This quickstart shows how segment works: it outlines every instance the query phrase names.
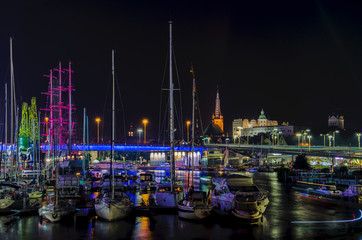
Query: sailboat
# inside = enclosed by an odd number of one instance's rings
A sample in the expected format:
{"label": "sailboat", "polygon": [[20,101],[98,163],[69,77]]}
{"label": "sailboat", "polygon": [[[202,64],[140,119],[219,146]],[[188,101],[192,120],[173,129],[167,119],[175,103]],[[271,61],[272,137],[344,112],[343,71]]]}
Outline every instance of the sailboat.
{"label": "sailboat", "polygon": [[[209,217],[211,212],[213,208],[210,201],[210,191],[207,197],[205,192],[201,191],[194,191],[193,186],[192,185],[187,197],[178,203],[178,217],[191,220],[200,220]],[[195,94],[196,90],[195,77],[193,67],[191,67],[191,72],[193,76],[193,90],[192,94],[193,98],[192,105],[192,139],[191,144],[192,148],[191,151],[192,173],[192,178],[191,183],[193,185],[194,165],[194,153],[195,131]]]}
{"label": "sailboat", "polygon": [[121,219],[127,217],[130,213],[133,205],[129,197],[125,193],[115,196],[114,170],[113,163],[114,159],[115,129],[115,88],[114,65],[114,50],[112,50],[112,80],[113,84],[112,95],[112,133],[111,160],[110,164],[111,178],[110,185],[111,183],[111,192],[106,193],[102,194],[95,204],[95,209],[97,216],[103,219],[110,221]]}
{"label": "sailboat", "polygon": [[[4,181],[6,182],[9,176],[11,182],[12,178],[11,174],[13,170],[12,168],[13,164],[12,163],[14,155],[13,152],[13,144],[14,134],[13,127],[14,121],[13,117],[15,112],[14,107],[16,103],[15,90],[14,71],[13,60],[12,41],[12,37],[10,37],[10,83],[11,89],[10,87],[11,95],[10,103],[11,109],[11,134],[10,132],[11,139],[10,152],[10,157],[8,157],[8,148],[7,150],[8,142],[7,138],[8,136],[7,130],[8,126],[8,108],[7,85],[5,82],[5,143],[5,149],[6,155],[5,153],[4,170]],[[22,203],[23,199],[16,199],[12,194],[15,190],[20,188],[18,184],[9,183],[11,184],[3,184],[3,186],[7,188],[0,192],[0,211],[6,211],[15,208],[19,208],[19,204],[21,206],[23,205],[18,203]],[[8,175],[8,168],[10,165],[10,175]],[[14,175],[16,176],[17,171]]]}
{"label": "sailboat", "polygon": [[54,191],[54,193],[55,201],[49,203],[38,210],[39,216],[51,222],[58,222],[70,216],[75,210],[73,206],[69,204],[65,203],[60,203],[59,200],[59,195],[57,187],[58,185],[58,163],[56,159],[55,168],[55,175],[56,179],[53,191]]}
{"label": "sailboat", "polygon": [[150,194],[150,206],[153,208],[172,208],[176,209],[179,201],[182,200],[184,195],[183,186],[175,183],[175,170],[174,149],[175,145],[174,140],[174,113],[173,90],[172,65],[172,21],[169,21],[169,33],[170,31],[169,40],[169,50],[170,54],[169,65],[170,94],[169,100],[170,114],[169,118],[170,124],[170,144],[171,146],[170,151],[171,173],[171,182],[166,182],[158,184],[155,193]]}
{"label": "sailboat", "polygon": [[[52,155],[51,155],[54,162],[55,180],[53,191],[54,197],[54,201],[49,202],[48,204],[42,207],[37,211],[41,219],[45,218],[47,220],[51,222],[58,222],[65,219],[73,214],[75,210],[74,206],[68,203],[59,201],[59,188],[58,190],[59,184],[59,159],[61,155],[61,144],[59,136],[55,138],[54,135],[50,135],[51,149]],[[56,132],[59,128],[58,123],[52,123],[50,129],[51,132]],[[54,99],[51,96],[51,102],[59,101],[59,98],[61,98],[61,94],[58,94],[58,99]],[[50,75],[51,75],[50,88],[53,89],[52,75],[52,71]],[[56,111],[51,111],[50,119],[53,119],[54,114],[58,114],[54,112]],[[61,74],[61,71],[58,73]]]}

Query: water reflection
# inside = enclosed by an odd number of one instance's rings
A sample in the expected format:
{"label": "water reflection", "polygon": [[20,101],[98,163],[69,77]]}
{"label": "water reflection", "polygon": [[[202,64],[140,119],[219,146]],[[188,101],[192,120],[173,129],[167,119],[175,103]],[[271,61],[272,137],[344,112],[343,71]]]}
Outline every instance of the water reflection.
{"label": "water reflection", "polygon": [[[276,173],[256,173],[249,175],[254,177],[254,181],[260,188],[268,191],[270,202],[265,214],[262,226],[252,226],[244,225],[232,218],[215,217],[206,222],[198,223],[183,220],[172,214],[156,214],[152,217],[144,216],[137,216],[122,221],[108,222],[95,218],[91,219],[83,224],[76,224],[73,220],[56,224],[40,222],[38,216],[24,217],[8,225],[4,225],[10,220],[5,217],[0,217],[0,239],[59,239],[63,240],[80,239],[190,239],[302,239],[329,238],[340,238],[353,237],[358,238],[362,236],[360,222],[345,224],[334,223],[330,224],[292,224],[291,221],[315,221],[349,219],[360,216],[357,209],[345,206],[339,207],[322,204],[318,201],[301,196],[293,189],[277,181]],[[177,171],[176,175],[178,179],[182,180],[185,186],[193,184],[196,189],[207,191],[212,188],[211,180],[215,173],[194,171],[193,183],[190,171]],[[137,207],[143,203],[148,204],[150,192],[128,192]],[[155,172],[157,181],[164,177],[169,176],[169,172],[158,170]],[[98,193],[93,193],[92,198],[96,197]]]}

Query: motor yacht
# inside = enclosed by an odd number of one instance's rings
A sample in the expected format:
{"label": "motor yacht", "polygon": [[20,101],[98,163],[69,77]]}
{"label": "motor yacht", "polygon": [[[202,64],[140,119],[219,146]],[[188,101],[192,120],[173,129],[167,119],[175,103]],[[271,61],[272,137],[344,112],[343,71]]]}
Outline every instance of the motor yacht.
{"label": "motor yacht", "polygon": [[233,173],[223,177],[213,178],[213,184],[216,186],[211,195],[212,203],[216,211],[221,214],[231,214],[236,217],[244,220],[251,224],[258,223],[266,209],[269,203],[269,200],[265,191],[261,191],[253,182],[252,178],[238,173]]}
{"label": "motor yacht", "polygon": [[210,196],[211,192],[206,198],[206,193],[202,191],[191,191],[186,198],[178,203],[178,216],[181,218],[191,220],[200,220],[205,219],[209,217],[213,208],[213,207],[210,200],[211,200]]}

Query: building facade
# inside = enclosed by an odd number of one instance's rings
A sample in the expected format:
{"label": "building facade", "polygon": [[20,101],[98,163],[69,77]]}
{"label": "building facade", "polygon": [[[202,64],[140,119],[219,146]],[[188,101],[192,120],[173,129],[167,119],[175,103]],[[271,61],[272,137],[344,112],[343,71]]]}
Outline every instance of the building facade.
{"label": "building facade", "polygon": [[329,116],[328,121],[328,127],[333,127],[338,128],[342,130],[344,129],[344,116],[340,116],[332,115],[333,116]]}
{"label": "building facade", "polygon": [[279,126],[277,120],[270,120],[266,117],[263,109],[262,108],[260,115],[257,120],[253,119],[249,120],[250,119],[235,119],[233,122],[233,135],[234,139],[241,137],[247,137],[247,136],[251,137],[255,136],[259,134],[268,134],[274,132],[280,132],[284,136],[290,136],[294,135],[294,127],[287,122],[285,122]]}

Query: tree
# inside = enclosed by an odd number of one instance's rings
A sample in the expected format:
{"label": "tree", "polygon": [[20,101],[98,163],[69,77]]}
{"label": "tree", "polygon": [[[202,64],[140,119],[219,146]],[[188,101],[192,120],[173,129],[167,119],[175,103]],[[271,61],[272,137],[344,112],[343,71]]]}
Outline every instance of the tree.
{"label": "tree", "polygon": [[295,162],[293,164],[293,168],[296,169],[302,169],[306,170],[310,169],[310,166],[308,162],[307,161],[306,155],[305,154],[301,154],[297,156]]}

